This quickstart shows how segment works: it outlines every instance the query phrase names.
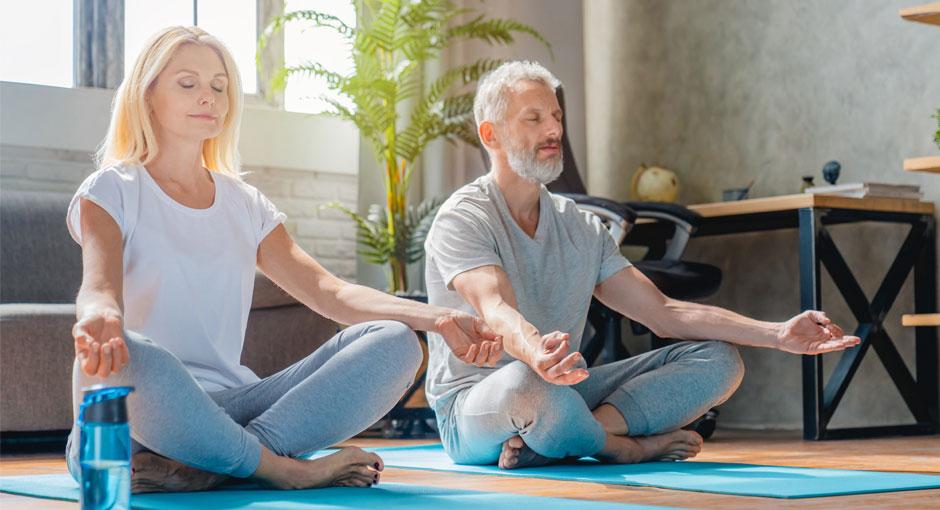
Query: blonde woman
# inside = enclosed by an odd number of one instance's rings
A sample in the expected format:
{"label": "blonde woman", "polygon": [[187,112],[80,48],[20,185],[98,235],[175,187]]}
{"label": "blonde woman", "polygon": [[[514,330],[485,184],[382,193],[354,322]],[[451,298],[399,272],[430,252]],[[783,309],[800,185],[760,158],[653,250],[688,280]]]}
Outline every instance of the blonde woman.
{"label": "blonde woman", "polygon": [[[328,272],[294,243],[282,224],[286,217],[261,192],[239,180],[237,146],[242,94],[237,70],[228,50],[215,38],[198,28],[171,27],[153,36],[116,93],[109,131],[99,154],[99,168],[79,187],[68,210],[68,227],[83,251],[83,281],[77,300],[77,321],[73,329],[76,354],[72,397],[77,406],[81,388],[98,383],[135,386],[128,402],[134,448],[132,486],[135,491],[204,490],[230,477],[251,478],[277,488],[306,488],[332,485],[369,486],[378,482],[383,465],[379,456],[352,447],[313,461],[296,457],[354,436],[389,411],[410,385],[421,362],[421,350],[412,329],[439,332],[462,361],[480,365],[496,363],[502,344],[478,319],[460,311],[418,304],[343,281]],[[262,381],[240,362],[256,267],[306,306],[349,327],[306,358]],[[78,479],[77,432],[73,428],[67,453],[70,472]],[[277,349],[277,337],[270,338],[271,349]]]}

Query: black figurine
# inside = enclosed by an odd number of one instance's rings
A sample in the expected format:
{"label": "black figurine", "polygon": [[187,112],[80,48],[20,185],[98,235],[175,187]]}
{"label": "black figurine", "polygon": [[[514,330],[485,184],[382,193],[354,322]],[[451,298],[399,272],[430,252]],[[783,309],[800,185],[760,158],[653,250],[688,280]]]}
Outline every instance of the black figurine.
{"label": "black figurine", "polygon": [[831,185],[835,185],[837,180],[840,176],[841,166],[839,162],[835,161],[830,161],[823,166],[822,172],[824,180]]}

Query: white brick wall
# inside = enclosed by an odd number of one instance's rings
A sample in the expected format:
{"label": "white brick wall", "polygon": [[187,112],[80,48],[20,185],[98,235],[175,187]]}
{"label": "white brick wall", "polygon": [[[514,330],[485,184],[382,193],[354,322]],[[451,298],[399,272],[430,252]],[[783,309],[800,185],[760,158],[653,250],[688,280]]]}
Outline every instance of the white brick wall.
{"label": "white brick wall", "polygon": [[[313,171],[300,171],[275,168],[246,168],[245,181],[259,188],[288,216],[287,229],[299,244],[329,270],[347,280],[355,280],[356,275],[354,223],[341,213],[330,209],[321,210],[321,206],[335,200],[352,209],[356,208],[357,176]],[[91,156],[84,152],[0,145],[0,189],[74,192],[83,179],[93,171]]]}

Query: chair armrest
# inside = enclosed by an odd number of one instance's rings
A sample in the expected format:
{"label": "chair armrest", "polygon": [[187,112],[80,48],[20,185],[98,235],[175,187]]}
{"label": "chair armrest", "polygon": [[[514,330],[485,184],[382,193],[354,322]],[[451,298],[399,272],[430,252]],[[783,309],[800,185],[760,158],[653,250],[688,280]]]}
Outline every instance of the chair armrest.
{"label": "chair armrest", "polygon": [[675,225],[675,231],[668,243],[668,247],[661,254],[664,260],[679,260],[690,238],[701,223],[701,215],[681,205],[668,203],[653,202],[630,201],[625,203],[636,212],[637,217],[641,218],[667,222]]}
{"label": "chair armrest", "polygon": [[693,231],[701,224],[701,216],[697,213],[683,206],[678,204],[655,202],[628,201],[624,204],[634,210],[639,218],[652,218],[671,222],[680,226],[688,225],[689,230]]}
{"label": "chair armrest", "polygon": [[574,201],[580,209],[594,213],[604,221],[618,246],[622,243],[630,227],[636,222],[637,214],[631,208],[623,203],[603,198],[573,193],[557,193]]}

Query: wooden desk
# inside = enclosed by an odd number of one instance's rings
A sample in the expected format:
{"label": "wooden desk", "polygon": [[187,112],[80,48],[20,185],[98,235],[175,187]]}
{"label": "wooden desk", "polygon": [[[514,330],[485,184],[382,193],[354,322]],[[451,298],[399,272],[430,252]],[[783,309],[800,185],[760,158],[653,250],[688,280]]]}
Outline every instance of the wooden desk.
{"label": "wooden desk", "polygon": [[[911,374],[882,324],[908,274],[914,272],[915,314],[931,313],[937,311],[937,266],[936,233],[933,203],[914,200],[874,198],[861,199],[833,196],[802,194],[727,202],[693,205],[688,207],[702,216],[692,235],[697,237],[796,228],[799,236],[799,277],[801,310],[821,310],[821,266],[826,268],[858,322],[854,333],[862,339],[861,344],[844,352],[827,383],[823,381],[822,356],[803,355],[804,438],[811,439],[866,437],[884,435],[936,433],[940,428],[938,413],[938,347],[937,328],[916,328],[916,378]],[[915,424],[875,427],[829,429],[828,424],[869,347],[874,349],[916,420]],[[828,225],[858,222],[881,222],[909,224],[911,229],[873,298],[868,299],[827,231]],[[644,240],[661,238],[665,223],[654,221],[636,225],[627,238],[627,243],[644,244]]]}

